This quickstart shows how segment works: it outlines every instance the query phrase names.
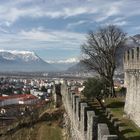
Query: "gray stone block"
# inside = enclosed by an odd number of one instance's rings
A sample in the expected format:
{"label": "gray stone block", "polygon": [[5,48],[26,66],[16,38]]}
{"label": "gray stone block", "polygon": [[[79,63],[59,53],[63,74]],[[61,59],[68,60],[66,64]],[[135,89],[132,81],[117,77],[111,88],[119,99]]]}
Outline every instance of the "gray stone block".
{"label": "gray stone block", "polygon": [[114,127],[116,127],[118,129],[120,122],[121,121],[115,121],[114,123]]}
{"label": "gray stone block", "polygon": [[124,130],[124,127],[120,126],[119,125],[118,129],[120,132]]}
{"label": "gray stone block", "polygon": [[118,118],[114,117],[113,118],[112,116],[110,121],[113,125],[115,122],[116,121],[118,121]]}
{"label": "gray stone block", "polygon": [[117,135],[104,135],[102,139],[103,140],[119,140]]}
{"label": "gray stone block", "polygon": [[87,103],[80,103],[81,108],[80,113],[81,114],[80,117],[81,117],[80,122],[80,127],[81,133],[84,133],[85,127],[85,123],[87,122],[84,122],[88,120],[85,120],[85,108],[88,107]]}
{"label": "gray stone block", "polygon": [[95,116],[95,112],[93,111],[87,111],[87,140],[92,140],[93,138],[93,117]]}
{"label": "gray stone block", "polygon": [[77,121],[81,120],[78,118],[80,117],[79,114],[80,109],[79,105],[81,100],[80,101],[80,97],[77,97],[76,100],[76,117]]}
{"label": "gray stone block", "polygon": [[111,108],[106,108],[105,114],[106,116],[111,112],[110,109]]}
{"label": "gray stone block", "polygon": [[110,121],[113,116],[113,114],[112,113],[108,113],[107,119],[108,118]]}
{"label": "gray stone block", "polygon": [[75,102],[74,104],[75,93],[73,93],[72,92],[71,97],[72,109],[74,110],[75,105],[74,107]]}
{"label": "gray stone block", "polygon": [[109,135],[109,130],[107,124],[103,123],[99,124],[98,125],[98,140],[102,140],[103,136],[105,135]]}
{"label": "gray stone block", "polygon": [[93,140],[96,140],[98,136],[97,137],[98,133],[97,135],[98,131],[98,116],[94,116],[93,119]]}

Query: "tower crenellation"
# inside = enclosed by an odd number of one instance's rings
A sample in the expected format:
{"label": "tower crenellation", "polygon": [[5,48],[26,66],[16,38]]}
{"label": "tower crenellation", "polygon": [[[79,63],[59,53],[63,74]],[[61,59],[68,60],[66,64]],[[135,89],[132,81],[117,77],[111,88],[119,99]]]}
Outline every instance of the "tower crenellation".
{"label": "tower crenellation", "polygon": [[124,70],[139,70],[140,68],[140,47],[135,47],[137,48],[133,48],[126,51],[124,55]]}

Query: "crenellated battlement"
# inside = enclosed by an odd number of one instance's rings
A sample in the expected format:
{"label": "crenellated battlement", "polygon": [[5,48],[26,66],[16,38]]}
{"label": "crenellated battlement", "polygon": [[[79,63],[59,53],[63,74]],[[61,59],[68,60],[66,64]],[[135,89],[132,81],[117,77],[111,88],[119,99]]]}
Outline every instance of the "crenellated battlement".
{"label": "crenellated battlement", "polygon": [[124,70],[139,70],[140,68],[140,47],[135,47],[137,48],[133,48],[126,51],[124,55]]}
{"label": "crenellated battlement", "polygon": [[[88,105],[88,103],[81,100],[80,96],[74,93],[69,92],[68,89],[67,84],[64,83],[62,86],[62,98],[63,102],[69,122],[69,126],[70,126],[69,132],[71,137],[70,139],[77,140],[118,140],[118,136],[116,135],[111,135],[108,128],[107,124],[99,122],[99,118],[96,114],[93,108]],[[111,114],[107,109],[106,112],[110,119],[112,115]]]}

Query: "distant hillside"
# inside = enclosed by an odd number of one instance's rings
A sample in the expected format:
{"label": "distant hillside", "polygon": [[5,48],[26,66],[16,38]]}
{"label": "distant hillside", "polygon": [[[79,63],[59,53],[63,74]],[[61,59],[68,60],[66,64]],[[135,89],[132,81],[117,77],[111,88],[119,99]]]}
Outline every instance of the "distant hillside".
{"label": "distant hillside", "polygon": [[0,66],[1,64],[0,70],[1,72],[4,71],[10,72],[13,71],[33,72],[38,71],[53,71],[54,69],[55,68],[51,66],[51,65],[47,63],[43,60],[36,54],[34,52],[26,51],[14,51],[0,50]]}
{"label": "distant hillside", "polygon": [[46,60],[46,62],[47,62],[58,69],[60,71],[65,71],[69,68],[75,65],[79,62],[79,59],[74,57],[75,58],[70,58],[61,60],[49,61]]}
{"label": "distant hillside", "polygon": [[58,69],[58,71],[65,71],[69,68],[77,64],[78,63],[48,63],[50,64],[54,67]]}
{"label": "distant hillside", "polygon": [[76,72],[83,72],[88,70],[85,65],[84,65],[80,62],[78,62],[78,63],[68,69],[67,71]]}

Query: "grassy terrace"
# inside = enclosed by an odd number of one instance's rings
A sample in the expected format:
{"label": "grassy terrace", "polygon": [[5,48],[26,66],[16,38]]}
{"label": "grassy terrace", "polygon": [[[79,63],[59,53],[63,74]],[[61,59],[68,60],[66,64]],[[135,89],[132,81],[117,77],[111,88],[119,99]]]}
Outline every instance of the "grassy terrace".
{"label": "grassy terrace", "polygon": [[140,140],[140,128],[139,128],[130,120],[125,116],[126,117],[122,117],[124,116],[124,98],[115,98],[117,99],[113,98],[115,99],[106,99],[106,103],[107,107],[111,109],[111,111],[114,117],[117,117],[118,119],[121,123],[121,125],[123,129],[120,134],[122,137],[122,139],[133,140]]}
{"label": "grassy terrace", "polygon": [[[54,123],[55,124],[50,125],[44,122],[44,123],[37,124],[36,127],[36,140],[63,140],[62,131],[60,127]],[[33,138],[35,139],[35,135]]]}
{"label": "grassy terrace", "polygon": [[107,124],[109,127],[111,134],[116,134],[118,135],[120,140],[140,140],[140,128],[139,128],[129,119],[125,116],[124,115],[124,98],[120,97],[122,98],[107,98],[105,101],[105,105],[106,103],[107,108],[110,108],[111,112],[113,115],[114,118],[115,116],[120,123],[121,128],[122,126],[122,130],[123,131],[119,132],[114,128],[112,124],[106,117],[104,111],[103,112],[96,101],[92,102],[88,102],[90,106],[91,105],[94,108],[95,112],[99,117],[99,122],[102,123],[107,123]]}
{"label": "grassy terrace", "polygon": [[46,122],[42,122],[40,123],[39,123],[30,128],[26,127],[19,130],[14,133],[4,136],[0,137],[0,140],[63,140],[62,131],[62,129],[56,124],[58,123],[52,123],[51,125]]}

